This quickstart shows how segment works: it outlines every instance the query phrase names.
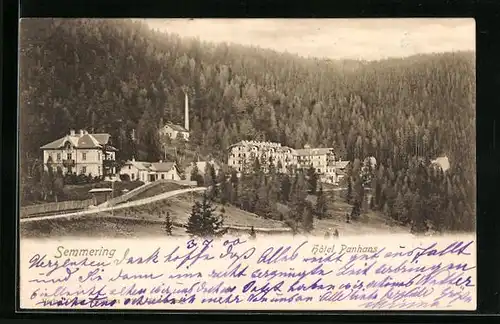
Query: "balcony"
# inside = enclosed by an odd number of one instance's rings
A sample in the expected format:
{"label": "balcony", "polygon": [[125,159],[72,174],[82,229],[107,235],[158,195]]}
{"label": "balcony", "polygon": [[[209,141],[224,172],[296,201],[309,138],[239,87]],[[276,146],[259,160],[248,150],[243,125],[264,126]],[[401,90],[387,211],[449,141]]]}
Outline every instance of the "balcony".
{"label": "balcony", "polygon": [[67,168],[70,167],[74,167],[75,165],[75,160],[73,159],[66,159],[62,161],[63,166]]}

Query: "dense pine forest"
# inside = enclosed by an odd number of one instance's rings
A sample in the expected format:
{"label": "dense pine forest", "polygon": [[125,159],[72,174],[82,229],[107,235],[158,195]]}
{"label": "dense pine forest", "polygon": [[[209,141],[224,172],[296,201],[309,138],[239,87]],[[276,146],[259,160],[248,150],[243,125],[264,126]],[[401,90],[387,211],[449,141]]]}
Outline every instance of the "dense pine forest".
{"label": "dense pine forest", "polygon": [[[201,154],[224,160],[224,149],[237,141],[247,139],[275,141],[296,148],[309,144],[314,147],[333,147],[341,158],[352,161],[348,180],[350,201],[361,202],[363,182],[372,189],[373,195],[368,208],[382,211],[388,216],[421,232],[431,227],[441,230],[475,230],[476,197],[475,143],[475,53],[464,52],[424,55],[373,62],[340,61],[302,58],[294,55],[230,44],[212,44],[153,31],[145,24],[128,20],[68,19],[25,19],[20,24],[20,139],[21,191],[35,187],[40,180],[41,146],[65,135],[70,128],[110,133],[119,152],[118,158],[155,161],[163,157],[157,130],[163,120],[183,124],[184,90],[189,93],[191,144]],[[445,172],[430,166],[429,160],[445,154],[451,162],[451,168]],[[360,171],[366,156],[374,156],[378,162],[367,181]],[[136,141],[132,141],[131,130],[135,130]]]}

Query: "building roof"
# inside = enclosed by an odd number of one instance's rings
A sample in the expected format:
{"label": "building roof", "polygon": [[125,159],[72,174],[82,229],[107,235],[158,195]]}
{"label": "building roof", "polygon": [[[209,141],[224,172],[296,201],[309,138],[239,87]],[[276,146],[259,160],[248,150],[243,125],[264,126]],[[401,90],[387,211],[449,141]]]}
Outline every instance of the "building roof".
{"label": "building roof", "polygon": [[171,123],[166,123],[164,127],[169,127],[175,131],[182,132],[189,132],[188,130],[183,127],[183,126]]}
{"label": "building roof", "polygon": [[131,165],[138,169],[138,170],[156,172],[167,172],[169,171],[176,165],[175,162],[152,162],[154,163],[149,162],[130,160],[132,161],[128,161],[123,165]]}
{"label": "building roof", "polygon": [[171,170],[175,165],[175,162],[159,162],[155,163],[152,163],[152,171],[163,172],[167,172]]}
{"label": "building roof", "polygon": [[347,165],[351,162],[349,161],[339,161],[337,162],[336,163],[336,168],[341,169],[343,169],[347,167]]}
{"label": "building roof", "polygon": [[128,161],[123,165],[131,165],[138,169],[139,170],[146,170],[146,171],[150,170],[151,166],[151,164],[150,162],[146,162],[131,160],[133,161]]}
{"label": "building roof", "polygon": [[297,156],[309,156],[324,155],[332,152],[333,150],[333,148],[305,148],[303,149],[296,149],[295,151]]}
{"label": "building roof", "polygon": [[[41,149],[58,149],[63,148],[68,141],[71,145],[71,146],[79,149],[90,149],[101,148],[109,143],[110,138],[110,134],[104,133],[90,134],[86,132],[82,133],[79,133],[67,135],[54,141],[47,144],[41,147]],[[111,146],[107,146],[111,150],[118,150]]]}
{"label": "building roof", "polygon": [[444,156],[443,157],[439,157],[434,160],[431,161],[431,163],[439,166],[443,171],[447,171],[450,167],[450,163],[448,157]]}

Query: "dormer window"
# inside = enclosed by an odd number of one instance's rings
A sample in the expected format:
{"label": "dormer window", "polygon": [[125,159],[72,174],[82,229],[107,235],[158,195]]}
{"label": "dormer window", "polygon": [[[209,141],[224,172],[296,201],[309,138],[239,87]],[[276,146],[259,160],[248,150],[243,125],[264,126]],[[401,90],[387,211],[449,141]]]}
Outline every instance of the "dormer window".
{"label": "dormer window", "polygon": [[72,147],[71,143],[68,141],[64,144],[64,148],[67,150],[71,149]]}

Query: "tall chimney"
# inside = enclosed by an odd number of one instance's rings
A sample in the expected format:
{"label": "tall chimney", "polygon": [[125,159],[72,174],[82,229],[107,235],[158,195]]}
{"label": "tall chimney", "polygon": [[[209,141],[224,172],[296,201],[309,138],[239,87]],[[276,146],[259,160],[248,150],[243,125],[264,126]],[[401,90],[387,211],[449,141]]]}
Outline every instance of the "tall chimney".
{"label": "tall chimney", "polygon": [[187,92],[185,92],[185,129],[189,131],[189,105]]}

